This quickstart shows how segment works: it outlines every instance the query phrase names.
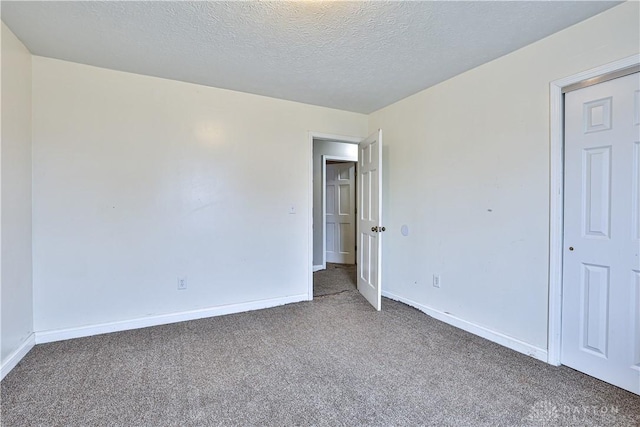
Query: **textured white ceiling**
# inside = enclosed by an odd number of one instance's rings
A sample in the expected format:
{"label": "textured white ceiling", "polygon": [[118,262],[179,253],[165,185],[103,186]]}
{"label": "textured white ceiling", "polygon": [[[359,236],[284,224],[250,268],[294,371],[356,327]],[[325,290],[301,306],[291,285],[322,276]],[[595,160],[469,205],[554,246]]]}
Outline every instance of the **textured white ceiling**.
{"label": "textured white ceiling", "polygon": [[364,113],[369,113],[405,97],[526,45],[614,6],[617,2],[570,1],[498,2],[485,1],[469,2],[184,2],[122,2],[72,1],[21,2],[1,1],[2,19],[34,54],[119,70],[179,80]]}

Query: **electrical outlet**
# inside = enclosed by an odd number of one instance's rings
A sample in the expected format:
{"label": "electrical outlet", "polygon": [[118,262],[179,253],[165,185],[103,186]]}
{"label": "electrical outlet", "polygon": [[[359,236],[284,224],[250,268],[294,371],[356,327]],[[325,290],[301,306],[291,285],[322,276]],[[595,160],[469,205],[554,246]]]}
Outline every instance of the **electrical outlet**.
{"label": "electrical outlet", "polygon": [[441,279],[440,281],[440,275],[435,275],[434,273],[433,278],[433,286],[437,288],[440,288]]}
{"label": "electrical outlet", "polygon": [[183,290],[187,289],[187,281],[186,277],[180,277],[179,279],[178,277],[177,289],[179,290]]}

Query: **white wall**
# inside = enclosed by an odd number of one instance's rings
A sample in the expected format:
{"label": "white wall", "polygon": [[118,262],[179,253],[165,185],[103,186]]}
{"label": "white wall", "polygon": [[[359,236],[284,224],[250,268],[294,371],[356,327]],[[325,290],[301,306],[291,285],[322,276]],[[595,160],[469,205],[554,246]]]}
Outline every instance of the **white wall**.
{"label": "white wall", "polygon": [[[34,254],[35,330],[54,330],[276,298],[307,298],[309,270],[309,216],[312,200],[308,193],[310,172],[308,131],[365,136],[368,116],[214,88],[114,71],[40,57],[33,57]],[[188,290],[177,291],[177,277],[187,276]],[[289,214],[289,206],[296,205],[297,215]]]}
{"label": "white wall", "polygon": [[1,56],[2,60],[1,73],[1,117],[2,121],[1,134],[1,269],[0,305],[1,317],[1,358],[3,366],[7,363],[9,356],[23,346],[33,332],[32,276],[31,179],[31,54],[7,27],[1,23]]}
{"label": "white wall", "polygon": [[318,266],[322,265],[323,258],[322,254],[323,248],[323,229],[326,225],[323,223],[322,208],[322,155],[328,155],[346,157],[351,159],[357,161],[358,157],[358,144],[319,140],[313,141],[313,265]]}
{"label": "white wall", "polygon": [[[389,230],[384,236],[383,290],[419,305],[442,312],[541,349],[547,349],[547,329],[549,230],[549,82],[637,53],[639,49],[638,2],[622,5],[513,53],[467,72],[374,113],[370,116],[369,131],[382,127],[387,151],[384,166],[384,222]],[[441,289],[432,287],[432,274],[441,274]],[[401,224],[409,225],[410,235],[404,238],[400,233]]]}

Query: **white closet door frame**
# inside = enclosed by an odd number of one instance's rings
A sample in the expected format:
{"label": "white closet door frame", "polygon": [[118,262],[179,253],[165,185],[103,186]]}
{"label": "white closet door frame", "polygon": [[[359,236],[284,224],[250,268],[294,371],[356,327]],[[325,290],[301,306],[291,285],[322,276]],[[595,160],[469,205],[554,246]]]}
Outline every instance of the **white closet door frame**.
{"label": "white closet door frame", "polygon": [[554,81],[550,83],[550,187],[550,226],[549,269],[548,343],[547,362],[556,366],[560,365],[562,302],[563,251],[564,185],[564,106],[563,89],[570,86],[632,67],[640,65],[640,55],[635,55],[583,72]]}
{"label": "white closet door frame", "polygon": [[[321,155],[322,171],[321,173],[322,177],[322,187],[321,191],[322,195],[321,197],[322,205],[321,207],[322,211],[322,248],[323,246],[322,255],[322,268],[326,270],[326,198],[326,171],[327,161],[338,161],[351,162],[357,164],[358,160],[357,157],[354,161],[353,157],[329,155]],[[356,180],[355,187],[357,189],[357,173],[354,179]],[[356,221],[356,229],[357,227],[357,219]]]}

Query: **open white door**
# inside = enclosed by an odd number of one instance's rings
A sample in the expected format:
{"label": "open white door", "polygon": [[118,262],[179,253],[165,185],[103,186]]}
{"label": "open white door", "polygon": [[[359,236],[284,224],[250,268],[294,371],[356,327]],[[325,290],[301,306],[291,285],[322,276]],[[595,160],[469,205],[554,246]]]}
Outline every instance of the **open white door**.
{"label": "open white door", "polygon": [[382,154],[382,130],[378,130],[359,144],[358,162],[359,162],[357,183],[359,187],[358,196],[358,239],[357,252],[358,256],[357,267],[357,286],[359,291],[377,310],[381,310],[381,263],[382,259],[381,246],[381,233],[386,229],[381,225],[382,203],[382,176],[381,172]]}

